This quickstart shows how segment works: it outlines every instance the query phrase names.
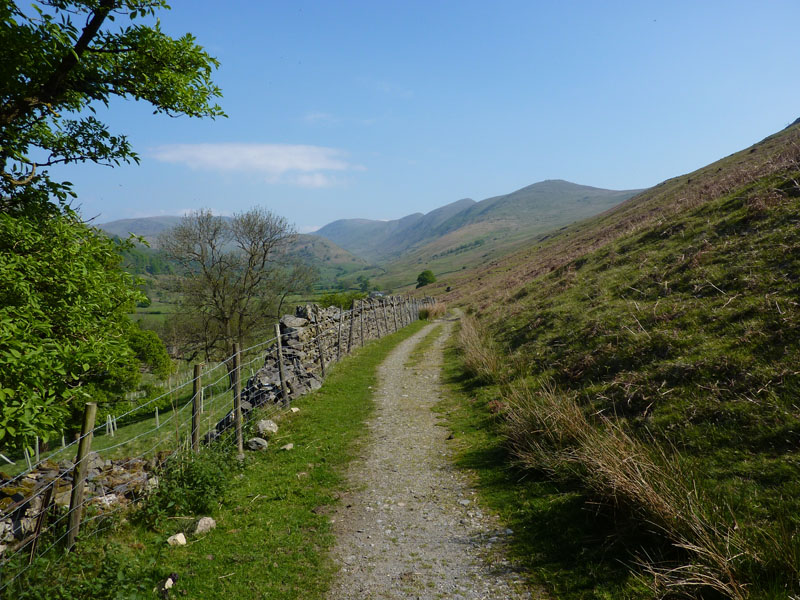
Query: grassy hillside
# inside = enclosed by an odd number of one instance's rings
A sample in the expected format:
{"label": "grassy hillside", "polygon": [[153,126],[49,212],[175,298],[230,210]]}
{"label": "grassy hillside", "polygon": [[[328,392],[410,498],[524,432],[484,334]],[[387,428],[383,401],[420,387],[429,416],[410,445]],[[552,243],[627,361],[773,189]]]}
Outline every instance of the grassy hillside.
{"label": "grassy hillside", "polygon": [[290,250],[290,254],[304,263],[316,268],[319,275],[317,285],[326,288],[332,287],[338,278],[352,273],[361,271],[368,267],[366,261],[343,249],[331,241],[317,235],[300,234]]}
{"label": "grassy hillside", "polygon": [[[417,213],[396,221],[340,220],[323,227],[317,233],[372,262],[379,262],[385,266],[387,262],[394,261],[400,264],[388,268],[391,273],[403,273],[407,264],[438,259],[435,255],[475,241],[485,234],[496,234],[482,239],[491,248],[495,247],[492,237],[505,240],[510,233],[521,239],[532,237],[572,222],[600,213],[634,195],[637,191],[615,191],[583,186],[560,180],[538,182],[509,194],[487,199],[477,203],[469,199],[459,200],[423,215]],[[482,261],[471,259],[463,263],[472,266]],[[448,268],[449,264],[443,264],[440,270]],[[447,238],[443,248],[442,238]],[[388,285],[396,285],[393,279]]]}
{"label": "grassy hillside", "polygon": [[[519,461],[535,472],[545,472],[558,481],[578,481],[586,502],[615,505],[619,514],[633,515],[641,534],[628,559],[632,569],[647,573],[659,593],[681,592],[702,597],[783,598],[800,593],[800,442],[800,215],[800,126],[793,126],[747,149],[688,175],[669,180],[595,219],[569,227],[531,248],[472,273],[455,275],[435,285],[455,287],[448,297],[475,308],[490,336],[475,346],[482,351],[496,344],[497,356],[479,359],[472,373],[488,382],[506,382],[496,392],[507,409],[507,435]],[[653,548],[652,533],[670,544]]]}

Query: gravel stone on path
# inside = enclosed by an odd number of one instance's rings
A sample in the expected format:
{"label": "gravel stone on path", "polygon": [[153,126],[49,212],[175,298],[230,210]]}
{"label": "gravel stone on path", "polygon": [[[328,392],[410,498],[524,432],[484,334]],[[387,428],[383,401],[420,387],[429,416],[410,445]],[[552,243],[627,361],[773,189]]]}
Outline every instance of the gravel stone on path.
{"label": "gravel stone on path", "polygon": [[449,432],[437,423],[439,418],[431,409],[440,399],[439,375],[443,347],[454,323],[446,322],[443,332],[417,367],[406,367],[405,363],[412,350],[434,325],[430,325],[400,344],[379,368],[379,385],[374,394],[377,409],[369,424],[370,440],[359,459],[353,460],[347,473],[350,493],[343,496],[341,505],[331,517],[337,538],[333,557],[341,567],[338,576],[328,595],[329,600],[360,599],[519,599],[536,597],[504,555],[503,548],[512,532],[501,525],[496,518],[480,509],[466,474],[453,466],[447,440]]}

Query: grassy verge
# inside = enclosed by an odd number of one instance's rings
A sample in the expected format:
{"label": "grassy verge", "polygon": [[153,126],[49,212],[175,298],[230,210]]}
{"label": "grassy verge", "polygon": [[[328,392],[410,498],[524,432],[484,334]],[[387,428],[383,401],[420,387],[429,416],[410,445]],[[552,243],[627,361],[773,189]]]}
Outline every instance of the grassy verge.
{"label": "grassy verge", "polygon": [[[444,377],[448,392],[438,406],[454,436],[457,452],[456,465],[475,474],[478,493],[483,503],[491,508],[513,532],[510,555],[528,574],[531,581],[561,600],[622,598],[639,599],[652,598],[652,590],[642,582],[630,568],[632,560],[629,547],[641,547],[644,538],[623,515],[611,508],[594,504],[580,486],[567,482],[554,482],[544,475],[518,468],[507,447],[500,414],[502,409],[500,385],[487,385],[483,379],[469,374],[462,354],[451,340],[445,352]],[[659,544],[658,540],[648,540],[651,547]]]}
{"label": "grassy verge", "polygon": [[[345,464],[353,458],[364,433],[363,425],[372,410],[371,389],[376,383],[376,367],[397,343],[424,327],[424,322],[417,322],[399,332],[374,342],[333,367],[322,389],[296,400],[299,414],[284,414],[279,421],[280,429],[265,452],[249,453],[244,465],[234,471],[232,486],[213,513],[218,527],[183,547],[167,547],[165,537],[192,526],[193,519],[164,518],[155,529],[123,519],[116,523],[112,534],[85,539],[68,559],[58,561],[56,557],[37,559],[37,566],[8,590],[9,596],[22,599],[45,597],[55,599],[81,597],[104,598],[152,598],[154,586],[172,572],[179,577],[172,597],[210,598],[322,598],[335,568],[327,556],[333,540],[326,510],[336,502]],[[290,451],[279,450],[287,443],[295,445]]]}
{"label": "grassy verge", "polygon": [[428,350],[438,338],[444,325],[440,324],[431,329],[415,347],[409,356],[406,362],[406,366],[414,368],[420,364]]}

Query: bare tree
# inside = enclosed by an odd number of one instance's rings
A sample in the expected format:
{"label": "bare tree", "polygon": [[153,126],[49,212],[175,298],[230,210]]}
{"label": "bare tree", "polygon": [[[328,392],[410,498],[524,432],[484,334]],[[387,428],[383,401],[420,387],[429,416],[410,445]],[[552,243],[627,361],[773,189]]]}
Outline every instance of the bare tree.
{"label": "bare tree", "polygon": [[181,265],[182,273],[176,280],[176,286],[181,295],[182,311],[194,328],[193,354],[201,353],[208,357],[229,354],[233,341],[241,345],[257,336],[265,334],[287,292],[286,287],[295,283],[297,279],[286,274],[292,273],[293,265],[286,253],[287,248],[296,237],[296,233],[286,220],[262,208],[252,208],[229,219],[213,215],[209,210],[200,210],[186,215],[180,224],[160,237],[159,245],[167,255]]}

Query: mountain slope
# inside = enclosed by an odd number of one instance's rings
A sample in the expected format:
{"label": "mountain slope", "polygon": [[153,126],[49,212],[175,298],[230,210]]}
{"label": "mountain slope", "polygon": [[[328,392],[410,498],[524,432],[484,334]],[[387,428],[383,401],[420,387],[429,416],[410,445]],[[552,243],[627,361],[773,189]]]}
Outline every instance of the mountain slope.
{"label": "mountain slope", "polygon": [[[338,220],[315,232],[371,262],[387,262],[461,229],[480,232],[484,235],[493,232],[534,231],[540,233],[600,213],[636,194],[637,190],[617,191],[583,186],[560,180],[548,180],[531,185],[506,195],[489,198],[479,202],[465,199],[449,204],[424,215],[416,213],[395,221],[374,221],[359,219]],[[478,238],[471,233],[453,236],[456,246],[474,241]]]}
{"label": "mountain slope", "polygon": [[800,142],[800,125],[794,125],[749,148],[689,174],[670,179],[600,216],[564,229],[517,253],[427,287],[426,294],[448,284],[455,289],[444,297],[473,306],[491,337],[483,346],[502,348],[500,365],[514,365],[515,390],[524,383],[531,389],[520,398],[505,397],[518,460],[537,472],[552,472],[583,486],[585,500],[593,506],[602,499],[639,522],[641,545],[654,530],[668,542],[667,547],[645,548],[637,557],[657,557],[660,582],[699,597],[748,597],[794,597],[800,590],[800,521],[800,410],[796,401],[800,390]]}

